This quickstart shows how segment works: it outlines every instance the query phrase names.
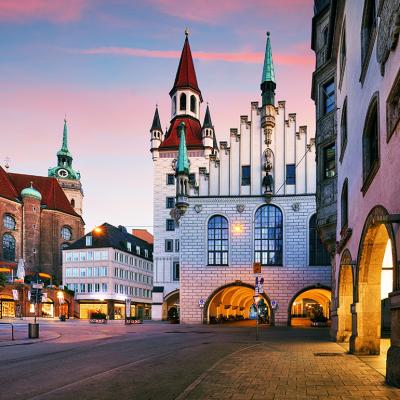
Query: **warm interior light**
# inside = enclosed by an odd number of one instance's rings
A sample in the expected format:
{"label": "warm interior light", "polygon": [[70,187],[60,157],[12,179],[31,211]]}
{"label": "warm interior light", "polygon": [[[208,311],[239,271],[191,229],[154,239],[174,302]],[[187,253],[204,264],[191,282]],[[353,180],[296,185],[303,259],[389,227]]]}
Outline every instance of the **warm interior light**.
{"label": "warm interior light", "polygon": [[57,298],[60,299],[64,299],[64,293],[62,291],[58,291],[57,294]]}
{"label": "warm interior light", "polygon": [[233,232],[236,233],[242,233],[243,231],[243,226],[239,224],[234,224],[233,227]]}

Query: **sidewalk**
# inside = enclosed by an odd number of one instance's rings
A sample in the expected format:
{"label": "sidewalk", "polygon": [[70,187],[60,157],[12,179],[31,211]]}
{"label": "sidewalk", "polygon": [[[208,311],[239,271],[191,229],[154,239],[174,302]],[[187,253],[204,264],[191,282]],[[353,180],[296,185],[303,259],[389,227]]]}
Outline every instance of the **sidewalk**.
{"label": "sidewalk", "polygon": [[178,399],[238,399],[242,400],[273,399],[277,400],[282,399],[362,399],[366,398],[394,400],[400,398],[400,389],[392,388],[386,385],[383,376],[373,368],[355,356],[347,354],[343,348],[332,342],[320,342],[301,339],[295,340],[284,336],[278,340],[271,338],[242,350],[228,356],[213,366],[187,388]]}

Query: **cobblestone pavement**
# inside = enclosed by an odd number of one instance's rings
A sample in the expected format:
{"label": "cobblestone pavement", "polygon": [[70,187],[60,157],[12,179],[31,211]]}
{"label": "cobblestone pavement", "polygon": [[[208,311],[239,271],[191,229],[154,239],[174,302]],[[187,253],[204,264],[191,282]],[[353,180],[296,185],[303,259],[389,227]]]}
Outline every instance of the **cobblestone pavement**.
{"label": "cobblestone pavement", "polygon": [[400,399],[400,389],[391,388],[385,384],[383,375],[355,356],[347,354],[344,349],[335,343],[326,341],[319,342],[305,336],[298,338],[294,335],[286,337],[289,332],[282,330],[280,339],[275,337],[266,338],[260,343],[236,352],[226,357],[211,367],[181,394],[180,399],[238,399],[242,400],[275,399],[367,399]]}

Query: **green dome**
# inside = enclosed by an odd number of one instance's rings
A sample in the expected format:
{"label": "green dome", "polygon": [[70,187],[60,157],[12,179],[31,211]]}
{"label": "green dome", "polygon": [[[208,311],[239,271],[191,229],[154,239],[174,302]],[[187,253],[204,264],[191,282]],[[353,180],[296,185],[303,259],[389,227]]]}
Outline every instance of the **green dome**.
{"label": "green dome", "polygon": [[25,197],[32,197],[38,199],[40,202],[42,198],[42,197],[41,193],[35,189],[34,190],[33,186],[31,182],[31,186],[22,190],[21,192],[21,196],[24,198]]}

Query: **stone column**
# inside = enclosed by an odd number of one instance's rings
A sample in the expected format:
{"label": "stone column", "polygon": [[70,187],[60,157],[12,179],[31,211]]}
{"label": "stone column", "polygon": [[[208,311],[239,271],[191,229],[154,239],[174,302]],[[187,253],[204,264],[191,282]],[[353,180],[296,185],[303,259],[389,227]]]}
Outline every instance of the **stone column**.
{"label": "stone column", "polygon": [[386,382],[390,385],[392,385],[400,388],[400,290],[395,292],[394,292],[389,295],[390,300],[391,316],[391,345],[389,349],[387,354],[386,369]]}

